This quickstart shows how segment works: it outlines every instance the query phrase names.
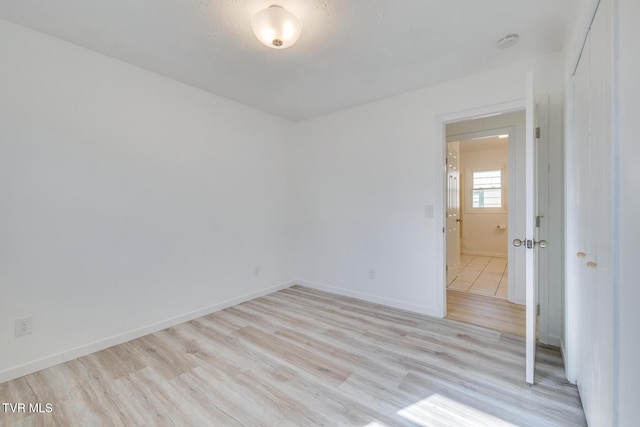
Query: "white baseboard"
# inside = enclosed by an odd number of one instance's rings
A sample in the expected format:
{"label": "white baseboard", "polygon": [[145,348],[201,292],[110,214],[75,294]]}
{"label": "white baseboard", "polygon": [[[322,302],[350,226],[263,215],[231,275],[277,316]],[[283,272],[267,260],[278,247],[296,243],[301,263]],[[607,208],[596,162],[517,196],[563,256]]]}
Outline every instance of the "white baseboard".
{"label": "white baseboard", "polygon": [[526,305],[526,299],[522,299],[522,298],[520,299],[508,299],[509,302],[520,305]]}
{"label": "white baseboard", "polygon": [[560,341],[560,345],[559,345],[564,366],[565,372],[565,376],[570,383],[575,385],[576,384],[576,380],[570,376],[570,373],[568,369],[568,364],[566,351],[564,342],[561,338]]}
{"label": "white baseboard", "polygon": [[442,318],[444,315],[437,310],[431,309],[425,306],[413,304],[377,296],[348,289],[330,286],[329,285],[301,280],[295,282],[300,285],[315,289],[340,295],[355,298],[374,303],[409,311],[433,317]]}
{"label": "white baseboard", "polygon": [[509,254],[505,253],[491,252],[475,251],[463,250],[463,254],[465,255],[480,256],[495,257],[500,258],[507,258]]}
{"label": "white baseboard", "polygon": [[293,281],[288,281],[254,292],[243,295],[212,305],[139,328],[86,344],[10,368],[0,371],[0,383],[24,376],[104,349],[180,324],[215,312],[292,286],[299,282]]}
{"label": "white baseboard", "polygon": [[562,341],[561,341],[560,337],[552,335],[549,335],[548,338],[548,345],[561,348]]}

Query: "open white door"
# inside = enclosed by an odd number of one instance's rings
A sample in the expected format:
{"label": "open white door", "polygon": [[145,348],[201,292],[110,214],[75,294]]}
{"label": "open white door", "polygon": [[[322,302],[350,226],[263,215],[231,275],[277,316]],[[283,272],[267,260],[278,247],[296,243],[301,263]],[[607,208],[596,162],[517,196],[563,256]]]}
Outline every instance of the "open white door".
{"label": "open white door", "polygon": [[[460,216],[460,182],[459,159],[459,142],[447,142],[447,211],[446,226],[447,232],[446,236],[447,256],[447,272],[451,273],[452,268],[458,268],[460,264],[460,225],[462,220]],[[447,277],[447,284],[449,284],[449,277]]]}
{"label": "open white door", "polygon": [[536,141],[537,137],[536,118],[536,106],[534,98],[534,85],[533,72],[528,72],[526,78],[526,142],[525,155],[526,159],[525,168],[525,229],[526,235],[524,241],[516,238],[513,242],[515,246],[522,246],[525,252],[526,312],[526,381],[533,385],[536,353],[537,307],[538,282],[537,273],[538,269],[537,251],[538,247],[546,248],[546,241],[538,241],[536,221],[537,217],[537,162]]}

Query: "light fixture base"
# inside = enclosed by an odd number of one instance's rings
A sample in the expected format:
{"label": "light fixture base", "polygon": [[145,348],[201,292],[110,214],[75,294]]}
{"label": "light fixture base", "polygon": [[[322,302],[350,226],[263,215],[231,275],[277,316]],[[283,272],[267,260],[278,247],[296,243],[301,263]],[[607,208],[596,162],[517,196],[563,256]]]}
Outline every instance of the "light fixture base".
{"label": "light fixture base", "polygon": [[496,44],[499,49],[506,49],[512,47],[519,42],[519,35],[515,33],[513,33],[504,36],[497,41]]}

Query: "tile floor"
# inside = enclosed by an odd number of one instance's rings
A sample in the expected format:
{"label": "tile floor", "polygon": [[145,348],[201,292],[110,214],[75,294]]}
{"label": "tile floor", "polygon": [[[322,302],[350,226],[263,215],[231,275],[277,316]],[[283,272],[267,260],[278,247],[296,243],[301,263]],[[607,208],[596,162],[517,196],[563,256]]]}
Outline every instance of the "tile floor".
{"label": "tile floor", "polygon": [[507,299],[508,295],[508,285],[507,258],[469,255],[462,255],[460,265],[449,267],[447,280],[448,285],[446,289],[472,293],[472,294],[495,297],[503,299]]}

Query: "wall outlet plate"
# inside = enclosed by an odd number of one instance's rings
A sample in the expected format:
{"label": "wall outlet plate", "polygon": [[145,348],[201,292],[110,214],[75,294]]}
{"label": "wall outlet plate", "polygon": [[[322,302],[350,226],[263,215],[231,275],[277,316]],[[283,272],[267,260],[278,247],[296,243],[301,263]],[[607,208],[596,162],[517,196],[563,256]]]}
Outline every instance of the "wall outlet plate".
{"label": "wall outlet plate", "polygon": [[15,335],[16,337],[25,335],[33,333],[33,317],[31,316],[21,318],[15,318]]}

